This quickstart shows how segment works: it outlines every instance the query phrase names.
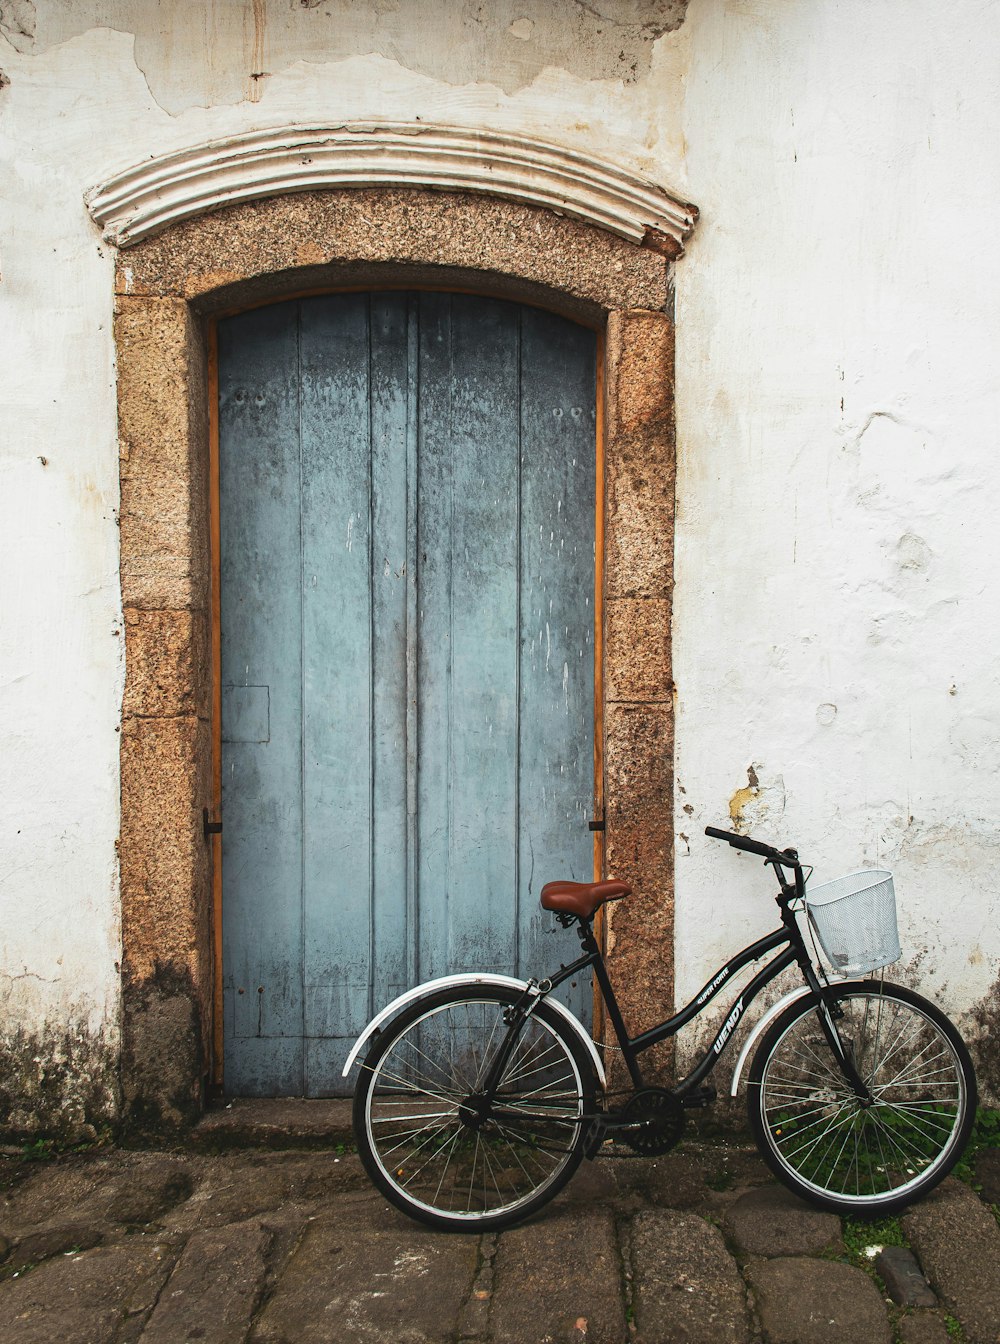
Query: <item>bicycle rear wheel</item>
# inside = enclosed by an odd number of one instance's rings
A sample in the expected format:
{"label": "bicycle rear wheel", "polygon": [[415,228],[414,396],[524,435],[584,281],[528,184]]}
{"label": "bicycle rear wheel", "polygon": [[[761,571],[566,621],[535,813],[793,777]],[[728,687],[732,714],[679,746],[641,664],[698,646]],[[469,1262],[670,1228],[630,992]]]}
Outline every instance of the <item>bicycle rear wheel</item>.
{"label": "bicycle rear wheel", "polygon": [[942,1180],[960,1157],[974,1121],[977,1095],[974,1071],[966,1047],[951,1022],[936,1006],[902,986],[860,980],[835,987],[835,1026],[873,1100],[867,1106],[858,1099],[840,1069],[822,1028],[818,997],[810,996],[790,1005],[768,1031],[755,1054],[748,1081],[749,1118],[760,1150],[775,1174],[795,1192],[821,1207],[854,1214],[887,1214],[907,1206]]}
{"label": "bicycle rear wheel", "polygon": [[581,1118],[595,1107],[596,1083],[592,1062],[570,1029],[543,1000],[525,1022],[493,1097],[484,1097],[482,1087],[508,1033],[507,1010],[521,997],[516,990],[472,986],[439,991],[419,1000],[385,1029],[365,1060],[354,1098],[354,1128],[360,1155],[373,1182],[391,1203],[418,1221],[446,1229],[472,1231],[505,1228],[541,1207],[566,1184],[582,1160],[586,1125]]}

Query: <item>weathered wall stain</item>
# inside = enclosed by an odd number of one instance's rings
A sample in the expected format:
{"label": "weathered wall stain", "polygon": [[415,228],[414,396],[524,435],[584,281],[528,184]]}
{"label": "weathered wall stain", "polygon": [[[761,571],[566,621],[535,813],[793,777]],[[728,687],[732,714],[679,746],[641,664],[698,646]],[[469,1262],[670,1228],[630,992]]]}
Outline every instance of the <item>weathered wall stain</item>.
{"label": "weathered wall stain", "polygon": [[995,1105],[1000,1099],[1000,977],[997,978],[989,992],[972,1007],[967,1019],[963,1024],[963,1033],[973,1055],[977,1073],[981,1099]]}
{"label": "weathered wall stain", "polygon": [[144,979],[126,977],[123,987],[123,1019],[122,1066],[124,1128],[135,1136],[158,1136],[191,1124],[199,1115],[203,1104],[202,1083],[207,1052],[202,1030],[202,1017],[199,1007],[202,994],[188,971],[157,963],[152,975]]}
{"label": "weathered wall stain", "polygon": [[634,84],[649,75],[654,42],[683,24],[689,0],[603,0],[597,5],[578,0],[461,0],[386,0],[370,6],[347,0],[246,0],[246,4],[205,5],[199,0],[177,0],[171,7],[172,21],[165,25],[162,9],[143,0],[75,0],[72,5],[44,6],[38,14],[30,0],[4,0],[0,7],[0,29],[19,52],[40,52],[99,26],[135,34],[134,56],[155,100],[173,116],[190,107],[260,101],[266,79],[298,62],[324,63],[377,54],[410,70],[451,85],[491,83],[509,94],[532,83],[547,67],[560,68],[579,78]]}
{"label": "weathered wall stain", "polygon": [[24,52],[31,49],[34,42],[36,25],[35,5],[32,0],[5,0],[0,5],[0,31],[16,50]]}
{"label": "weathered wall stain", "polygon": [[0,1131],[14,1138],[29,1139],[42,1133],[70,1142],[94,1141],[102,1128],[115,1123],[119,1112],[118,1043],[100,1033],[94,1034],[82,1020],[71,1021],[69,1025],[45,1026],[33,1032],[18,1028],[0,1039]]}

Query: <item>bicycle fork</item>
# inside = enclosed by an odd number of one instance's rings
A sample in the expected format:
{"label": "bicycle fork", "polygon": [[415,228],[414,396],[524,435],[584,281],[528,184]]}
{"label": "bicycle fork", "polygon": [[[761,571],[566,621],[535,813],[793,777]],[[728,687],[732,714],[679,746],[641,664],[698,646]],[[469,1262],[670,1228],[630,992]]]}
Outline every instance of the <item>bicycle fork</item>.
{"label": "bicycle fork", "polygon": [[855,1095],[863,1108],[869,1107],[874,1101],[873,1094],[859,1074],[854,1057],[853,1045],[845,1043],[838,1029],[836,1020],[844,1016],[843,1010],[827,1001],[827,991],[820,990],[821,998],[816,1010],[822,1030],[840,1069]]}

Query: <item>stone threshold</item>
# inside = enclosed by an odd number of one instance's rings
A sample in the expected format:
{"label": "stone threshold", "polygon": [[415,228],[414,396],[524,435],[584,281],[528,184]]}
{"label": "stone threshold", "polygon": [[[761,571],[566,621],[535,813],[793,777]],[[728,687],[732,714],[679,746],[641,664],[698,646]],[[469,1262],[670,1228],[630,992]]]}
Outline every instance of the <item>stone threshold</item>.
{"label": "stone threshold", "polygon": [[325,1149],[353,1143],[351,1120],[352,1101],[347,1098],[312,1099],[294,1098],[235,1098],[212,1103],[191,1132],[191,1143],[195,1148],[211,1150],[246,1148],[287,1149]]}

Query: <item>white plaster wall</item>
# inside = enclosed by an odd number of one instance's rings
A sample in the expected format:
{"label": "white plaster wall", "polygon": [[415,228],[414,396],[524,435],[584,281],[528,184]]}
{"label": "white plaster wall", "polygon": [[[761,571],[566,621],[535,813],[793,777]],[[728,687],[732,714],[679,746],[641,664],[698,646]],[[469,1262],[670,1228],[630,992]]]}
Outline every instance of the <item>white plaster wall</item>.
{"label": "white plaster wall", "polygon": [[[995,371],[1000,353],[996,252],[987,233],[1000,201],[995,66],[1000,6],[865,0],[693,0],[679,28],[677,4],[608,0],[602,7],[547,0],[484,7],[441,0],[374,0],[367,28],[346,1],[213,0],[166,5],[147,0],[0,0],[0,153],[4,202],[0,225],[0,540],[5,588],[0,639],[0,986],[9,1023],[116,1030],[118,730],[122,678],[116,523],[117,475],[110,257],[83,206],[83,191],[133,161],[243,128],[363,118],[432,121],[515,130],[601,155],[654,178],[702,207],[702,223],[677,271],[679,474],[676,618],[679,992],[694,988],[711,962],[771,918],[763,869],[701,836],[705,823],[724,823],[752,765],[761,786],[740,815],[763,838],[797,843],[823,876],[877,860],[897,869],[907,952],[924,984],[957,1012],[982,999],[996,979],[1000,718],[994,695],[999,630]],[[652,12],[661,20],[656,41],[640,24]]]}
{"label": "white plaster wall", "polygon": [[[684,108],[687,181],[704,217],[678,275],[679,501],[676,592],[678,993],[684,996],[735,943],[770,926],[770,879],[759,861],[703,837],[704,824],[730,825],[730,807],[762,840],[798,846],[821,880],[873,863],[896,871],[905,973],[957,1015],[966,1014],[996,987],[1000,946],[1000,714],[996,685],[1000,647],[998,381],[1000,262],[993,242],[1000,125],[997,97],[998,6],[862,3],[696,4],[685,30],[691,53]],[[749,767],[760,791],[747,797]]]}

